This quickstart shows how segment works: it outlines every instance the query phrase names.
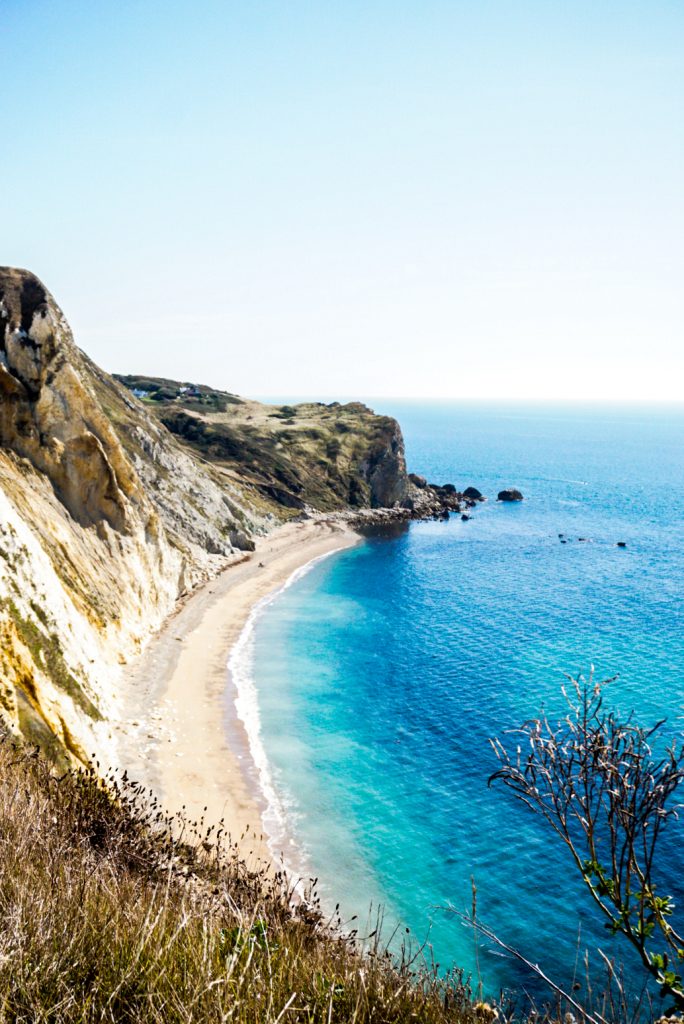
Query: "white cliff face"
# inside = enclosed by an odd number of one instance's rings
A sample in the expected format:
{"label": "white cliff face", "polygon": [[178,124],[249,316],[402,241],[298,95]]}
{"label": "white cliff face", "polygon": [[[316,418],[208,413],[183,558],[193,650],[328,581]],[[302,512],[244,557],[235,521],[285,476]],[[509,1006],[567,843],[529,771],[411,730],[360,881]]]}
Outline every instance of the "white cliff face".
{"label": "white cliff face", "polygon": [[[94,755],[108,759],[110,742],[107,720],[113,711],[117,665],[113,652],[106,656],[106,638],[71,598],[46,551],[38,534],[32,530],[7,493],[6,461],[3,457],[0,498],[0,706],[4,720],[18,733],[56,753],[63,749],[82,762]],[[34,495],[32,504],[34,511],[49,512],[49,499],[44,502]],[[56,526],[53,543],[62,544],[69,539]]]}
{"label": "white cliff face", "polygon": [[248,503],[234,482],[207,464],[189,454],[158,421],[121,385],[86,360],[94,379],[107,386],[109,402],[117,402],[117,428],[129,459],[146,493],[152,502],[164,527],[178,549],[185,554],[188,579],[193,584],[217,571],[236,550],[253,549],[252,535],[265,533],[273,524],[273,518],[258,514]]}
{"label": "white cliff face", "polygon": [[205,472],[134,405],[130,425],[140,451],[129,455],[103,409],[97,389],[110,388],[109,401],[120,401],[119,386],[93,367],[75,347],[63,315],[41,283],[28,272],[0,269],[0,690],[0,714],[14,731],[81,762],[94,756],[109,765],[109,721],[116,717],[120,665],[134,655],[165,619],[183,590],[227,565],[237,541],[249,542],[246,530],[264,527],[240,509],[244,527],[233,513],[240,503]]}
{"label": "white cliff face", "polygon": [[[173,434],[117,381],[98,368],[76,347],[63,314],[41,282],[27,271],[0,267],[0,716],[9,728],[49,750],[58,760],[84,762],[95,757],[104,768],[112,763],[110,728],[118,719],[120,667],[137,654],[186,591],[220,571],[276,523],[278,514],[308,507],[329,509],[404,504],[410,496],[399,426],[358,404],[329,407],[314,403],[300,407],[294,432],[271,408],[238,400],[245,418],[241,430],[229,435],[231,458],[214,460]],[[217,428],[216,442],[227,441]]]}

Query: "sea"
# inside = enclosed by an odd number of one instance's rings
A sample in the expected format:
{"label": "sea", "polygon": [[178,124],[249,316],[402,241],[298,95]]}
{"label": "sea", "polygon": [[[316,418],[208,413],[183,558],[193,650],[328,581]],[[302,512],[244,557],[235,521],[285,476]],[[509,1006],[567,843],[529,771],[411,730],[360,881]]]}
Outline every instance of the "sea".
{"label": "sea", "polygon": [[[606,931],[564,847],[552,831],[500,785],[487,783],[497,766],[490,740],[516,746],[516,727],[543,712],[554,722],[563,715],[567,677],[613,679],[604,690],[609,705],[647,725],[665,717],[664,735],[681,736],[684,725],[684,406],[421,403],[381,400],[372,405],[402,423],[409,469],[434,482],[476,487],[487,496],[469,520],[429,521],[369,534],[359,545],[310,564],[255,610],[233,659],[238,696],[268,807],[265,822],[274,847],[286,851],[289,869],[303,878],[313,877],[326,914],[340,913],[346,928],[370,935],[381,915],[385,937],[396,952],[403,944],[444,971],[456,964],[487,997],[513,992],[541,1003],[552,995],[534,971],[492,939],[479,937],[463,918],[476,903],[476,919],[568,991],[584,982],[586,950],[591,974],[601,967],[597,948],[621,963],[634,985],[641,974],[623,940]],[[684,834],[681,820],[664,831],[657,873],[660,892],[673,893],[684,921]],[[525,494],[521,503],[497,503],[497,492],[515,486]]]}

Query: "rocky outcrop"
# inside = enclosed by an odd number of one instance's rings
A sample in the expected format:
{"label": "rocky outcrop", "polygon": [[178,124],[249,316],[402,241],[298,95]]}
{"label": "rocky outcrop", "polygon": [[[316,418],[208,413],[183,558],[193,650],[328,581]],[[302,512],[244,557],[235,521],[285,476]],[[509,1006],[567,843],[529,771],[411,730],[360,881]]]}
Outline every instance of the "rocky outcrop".
{"label": "rocky outcrop", "polygon": [[267,405],[203,386],[141,376],[125,376],[117,379],[144,402],[143,409],[177,439],[186,451],[196,456],[229,487],[238,481],[245,505],[262,507],[278,519],[309,511],[339,512],[347,508],[394,507],[403,502],[410,491],[400,429],[395,419],[377,415],[363,403],[330,403],[310,402],[291,405]]}
{"label": "rocky outcrop", "polygon": [[39,280],[29,273],[0,267],[0,444],[28,461],[49,479],[57,495],[75,520],[84,525],[105,523],[117,531],[127,531],[130,526],[127,516],[128,502],[139,498],[136,481],[112,427],[92,399],[78,365],[78,356],[63,314]]}
{"label": "rocky outcrop", "polygon": [[372,508],[389,508],[403,506],[409,497],[411,488],[406,468],[404,445],[400,427],[396,420],[387,417],[382,419],[383,426],[369,453],[361,465],[361,471],[370,488],[370,503]]}
{"label": "rocky outcrop", "polygon": [[478,502],[481,502],[486,500],[480,490],[472,486],[468,486],[463,492],[463,497],[467,500]]}
{"label": "rocky outcrop", "polygon": [[517,502],[523,500],[523,494],[518,490],[514,488],[504,489],[498,493],[497,500],[503,502]]}
{"label": "rocky outcrop", "polygon": [[450,513],[460,511],[464,504],[463,495],[457,491],[454,485],[449,483],[442,485],[427,482],[424,487],[417,486],[410,482],[409,491],[401,506],[409,512],[409,517],[413,519],[440,518],[448,518]]}

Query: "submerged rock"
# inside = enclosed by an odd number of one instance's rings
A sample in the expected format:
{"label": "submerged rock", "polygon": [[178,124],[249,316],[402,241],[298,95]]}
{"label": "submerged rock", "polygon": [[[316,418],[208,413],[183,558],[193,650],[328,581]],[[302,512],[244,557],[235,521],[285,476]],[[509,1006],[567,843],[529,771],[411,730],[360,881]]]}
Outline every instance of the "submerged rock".
{"label": "submerged rock", "polygon": [[517,489],[511,488],[509,489],[504,489],[498,493],[497,500],[504,502],[508,502],[523,501],[523,494]]}

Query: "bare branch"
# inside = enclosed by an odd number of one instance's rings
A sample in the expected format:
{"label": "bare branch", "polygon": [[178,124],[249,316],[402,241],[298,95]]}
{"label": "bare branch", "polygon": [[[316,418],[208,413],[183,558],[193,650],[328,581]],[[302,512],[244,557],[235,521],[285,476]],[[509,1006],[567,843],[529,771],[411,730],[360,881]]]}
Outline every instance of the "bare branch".
{"label": "bare branch", "polygon": [[[682,805],[674,802],[676,791],[684,779],[684,744],[675,741],[663,751],[661,735],[665,719],[646,730],[634,723],[632,714],[622,719],[604,706],[604,688],[613,679],[597,684],[590,675],[589,679],[567,677],[571,685],[562,687],[569,709],[564,719],[553,727],[546,716],[526,722],[518,732],[522,742],[511,752],[500,739],[491,742],[500,766],[488,783],[503,782],[519,800],[546,821],[567,846],[595,903],[607,918],[612,932],[624,935],[637,952],[646,970],[660,983],[662,992],[672,997],[678,1010],[684,1009],[684,985],[678,971],[684,963],[684,943],[669,919],[673,910],[672,897],[657,894],[654,875],[659,841],[668,822],[677,817]],[[654,758],[653,746],[661,752]]]}

